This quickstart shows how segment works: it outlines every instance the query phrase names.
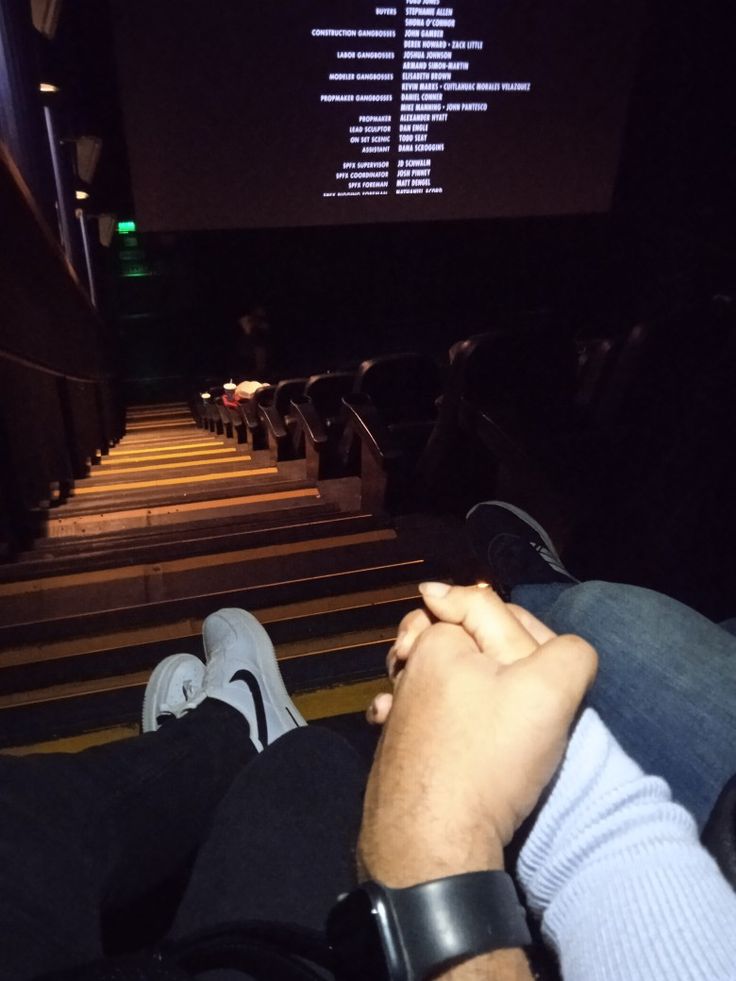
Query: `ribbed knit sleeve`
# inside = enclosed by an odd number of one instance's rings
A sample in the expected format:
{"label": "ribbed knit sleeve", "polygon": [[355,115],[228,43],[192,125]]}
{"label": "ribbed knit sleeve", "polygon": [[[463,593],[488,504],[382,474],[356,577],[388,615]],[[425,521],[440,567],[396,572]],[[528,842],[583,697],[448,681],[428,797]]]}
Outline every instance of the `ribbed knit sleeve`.
{"label": "ribbed knit sleeve", "polygon": [[736,979],[736,895],[698,840],[695,822],[683,808],[673,802],[666,782],[646,775],[624,752],[593,710],[585,710],[574,732],[557,782],[520,854],[518,873],[530,909],[542,916],[543,934],[559,954],[564,981],[723,981]]}

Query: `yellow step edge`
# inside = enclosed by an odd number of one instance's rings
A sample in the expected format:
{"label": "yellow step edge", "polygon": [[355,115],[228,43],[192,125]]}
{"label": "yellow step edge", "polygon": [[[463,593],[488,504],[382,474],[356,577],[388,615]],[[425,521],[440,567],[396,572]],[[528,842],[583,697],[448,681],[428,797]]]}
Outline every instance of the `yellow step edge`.
{"label": "yellow step edge", "polygon": [[194,421],[190,414],[189,418],[185,418],[180,420],[175,420],[155,422],[134,422],[126,425],[126,431],[133,431],[137,433],[143,431],[148,431],[158,429],[178,428],[191,427],[192,429],[196,428]]}
{"label": "yellow step edge", "polygon": [[396,540],[398,534],[392,529],[379,529],[339,536],[331,536],[281,544],[263,546],[152,563],[109,568],[85,573],[72,573],[29,580],[6,583],[0,583],[0,597],[19,596],[48,592],[55,589],[76,588],[150,577],[159,579],[165,575],[238,564],[243,562],[340,548]]}
{"label": "yellow step edge", "polygon": [[[376,695],[390,690],[390,683],[385,678],[337,686],[292,696],[297,708],[308,722],[348,714],[364,712]],[[33,754],[66,753],[76,753],[94,747],[138,736],[140,732],[139,724],[131,723],[70,737],[0,750],[0,755],[20,757]]]}
{"label": "yellow step edge", "polygon": [[336,686],[311,692],[293,695],[293,702],[307,721],[329,718],[341,715],[365,712],[375,696],[381,693],[391,691],[391,686],[387,678],[383,678]]}
{"label": "yellow step edge", "polygon": [[172,443],[156,443],[144,445],[132,444],[125,439],[102,460],[104,460],[143,454],[156,454],[164,452],[177,452],[181,450],[195,450],[203,448],[221,448],[227,445],[224,441],[217,441],[210,439],[204,439],[192,441],[189,436],[185,439]]}
{"label": "yellow step edge", "polygon": [[166,440],[174,441],[178,444],[186,440],[204,441],[217,438],[218,434],[202,430],[193,425],[179,427],[181,431],[177,432],[168,431],[156,432],[140,432],[128,433],[122,437],[118,445],[131,444],[136,446],[147,445],[157,445]]}
{"label": "yellow step edge", "polygon": [[121,438],[120,443],[139,443],[153,442],[168,439],[179,441],[186,439],[201,439],[222,437],[223,434],[212,433],[207,429],[198,428],[192,421],[192,425],[182,424],[178,426],[179,432],[172,432],[171,427],[167,427],[160,432],[155,431],[160,427],[154,427],[138,431],[126,432]]}
{"label": "yellow step edge", "polygon": [[212,466],[221,463],[249,462],[253,458],[247,454],[237,454],[234,449],[235,457],[224,459],[221,455],[215,459],[194,460],[190,459],[179,462],[156,463],[151,465],[140,465],[127,468],[106,468],[104,472],[94,471],[88,476],[94,478],[105,478],[112,475],[119,475],[131,473],[139,473],[172,469],[182,469],[186,467]]}
{"label": "yellow step edge", "polygon": [[65,753],[76,753],[93,747],[107,744],[134,737],[140,734],[140,726],[136,723],[128,725],[122,725],[79,735],[22,746],[8,748],[0,750],[0,755],[14,756],[19,757],[34,754]]}
{"label": "yellow step edge", "polygon": [[[397,562],[392,562],[371,566],[361,566],[351,569],[289,579],[276,580],[258,584],[258,588],[266,590],[282,586],[294,586],[305,583],[313,583],[328,579],[337,579],[362,573],[382,572],[389,569],[416,567],[421,566],[425,563],[425,559],[410,559]],[[231,595],[231,590],[220,590],[214,593],[208,594],[214,605],[217,605],[217,597],[223,594],[227,596]],[[4,700],[15,696],[0,696],[0,707],[2,707]],[[37,698],[36,701],[44,701],[44,698]]]}
{"label": "yellow step edge", "polygon": [[[245,508],[253,505],[306,498],[320,498],[320,491],[316,488],[303,488],[289,491],[256,493],[237,497],[231,497],[172,505],[163,505],[114,511],[106,514],[63,517],[50,519],[45,529],[47,538],[67,537],[71,534],[86,534],[92,523],[99,525],[116,525],[135,518],[149,519],[153,517],[194,513],[207,510]],[[79,528],[78,532],[69,532],[69,528]]]}
{"label": "yellow step edge", "polygon": [[143,441],[153,439],[175,438],[195,435],[202,431],[192,422],[170,422],[153,425],[149,424],[135,424],[127,426],[123,439]]}
{"label": "yellow step edge", "polygon": [[[177,438],[170,435],[154,440],[132,440],[126,437],[119,443],[119,450],[127,455],[138,453],[155,453],[163,451],[174,452],[185,446],[192,446],[192,437],[188,435]],[[218,444],[207,438],[199,440],[194,440],[193,448],[209,446],[226,445],[225,443]],[[228,445],[233,445],[232,440]]]}
{"label": "yellow step edge", "polygon": [[[62,701],[72,698],[94,695],[137,688],[145,688],[151,674],[151,669],[137,672],[78,682],[64,683],[37,690],[24,691],[0,696],[0,710]],[[307,707],[307,716],[314,718],[327,717],[360,710],[360,708],[344,707],[344,700],[339,708],[333,706],[333,711],[326,711],[319,696],[325,696],[336,691],[336,687],[294,696],[294,700],[299,708],[301,700]],[[345,689],[357,689],[362,699],[364,690],[376,690],[377,682],[363,682],[357,685],[338,686]],[[389,690],[387,679],[383,678],[382,682],[384,691]],[[350,704],[357,704],[354,697]],[[364,702],[363,707],[367,707],[368,702]]]}
{"label": "yellow step edge", "polygon": [[146,685],[151,673],[149,669],[129,674],[106,677],[79,682],[62,683],[44,688],[0,695],[0,710],[13,707],[18,707],[62,701],[74,697],[107,693]]}
{"label": "yellow step edge", "polygon": [[191,414],[190,407],[185,403],[180,403],[158,408],[134,409],[130,408],[126,410],[126,418],[133,416],[156,416],[162,414],[180,414],[187,413]]}
{"label": "yellow step edge", "polygon": [[191,413],[190,407],[186,404],[182,403],[160,408],[134,409],[127,409],[125,415],[127,419],[134,417],[147,417],[151,416],[155,417],[160,415]]}
{"label": "yellow step edge", "polygon": [[175,452],[183,448],[191,448],[214,447],[228,445],[234,445],[232,441],[228,443],[218,443],[208,439],[196,441],[192,444],[191,436],[186,436],[172,442],[169,438],[153,441],[129,441],[127,438],[120,443],[120,452],[128,456],[132,454],[167,452]]}
{"label": "yellow step edge", "polygon": [[[99,652],[187,638],[201,633],[203,620],[199,618],[183,618],[180,620],[163,624],[48,642],[24,645],[0,650],[0,669],[28,664],[45,662],[73,656],[93,655]],[[320,617],[333,612],[346,612],[371,606],[377,607],[400,603],[408,599],[415,599],[419,606],[420,599],[416,583],[403,584],[360,592],[324,597],[253,611],[254,615],[266,628],[271,624],[298,617]],[[280,645],[280,649],[288,652],[288,645]]]}
{"label": "yellow step edge", "polygon": [[383,643],[390,646],[395,641],[396,637],[398,622],[390,627],[382,627],[371,629],[344,632],[327,636],[321,639],[312,637],[279,645],[277,656],[279,661],[294,661],[303,660],[314,656],[332,654],[349,648],[353,651]]}
{"label": "yellow step edge", "polygon": [[72,497],[75,498],[82,495],[99,494],[119,491],[141,489],[170,487],[179,485],[253,477],[258,476],[278,474],[278,467],[266,467],[249,470],[233,471],[219,474],[193,475],[184,477],[105,484],[97,484],[93,486],[85,485],[75,487]]}
{"label": "yellow step edge", "polygon": [[[115,467],[126,467],[135,464],[144,464],[152,461],[167,460],[185,460],[191,458],[225,456],[233,456],[238,452],[235,446],[205,446],[198,448],[190,447],[180,452],[170,450],[161,452],[153,452],[143,455],[132,452],[123,456],[110,456],[103,458],[100,462],[103,471],[110,470]],[[93,469],[92,473],[101,473],[100,469]]]}
{"label": "yellow step edge", "polygon": [[126,458],[131,457],[143,460],[151,458],[157,459],[160,455],[186,453],[191,452],[195,454],[206,452],[217,452],[227,449],[228,451],[235,448],[220,441],[215,443],[207,439],[199,441],[181,444],[173,444],[169,446],[124,450],[116,448],[111,450],[108,455],[102,458],[101,465],[128,462],[120,457]]}
{"label": "yellow step edge", "polygon": [[135,403],[127,406],[127,412],[144,412],[150,410],[156,410],[182,407],[186,407],[187,403],[184,401],[176,401],[178,402],[160,403]]}
{"label": "yellow step edge", "polygon": [[127,425],[139,425],[151,423],[157,424],[162,422],[183,421],[193,422],[193,417],[191,411],[181,410],[171,410],[164,413],[160,413],[156,414],[152,413],[133,416],[128,415],[126,419]]}

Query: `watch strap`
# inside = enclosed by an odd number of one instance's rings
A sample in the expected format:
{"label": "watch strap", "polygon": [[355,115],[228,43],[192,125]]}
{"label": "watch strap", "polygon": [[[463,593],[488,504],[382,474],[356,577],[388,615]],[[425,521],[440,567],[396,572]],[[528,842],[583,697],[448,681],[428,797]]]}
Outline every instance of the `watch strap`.
{"label": "watch strap", "polygon": [[527,946],[531,943],[525,912],[519,901],[516,888],[510,876],[502,871],[483,871],[462,874],[431,881],[403,889],[386,889],[373,883],[365,883],[362,888],[374,886],[389,897],[393,915],[391,928],[403,951],[407,980],[416,981],[436,974],[468,959],[497,949]]}

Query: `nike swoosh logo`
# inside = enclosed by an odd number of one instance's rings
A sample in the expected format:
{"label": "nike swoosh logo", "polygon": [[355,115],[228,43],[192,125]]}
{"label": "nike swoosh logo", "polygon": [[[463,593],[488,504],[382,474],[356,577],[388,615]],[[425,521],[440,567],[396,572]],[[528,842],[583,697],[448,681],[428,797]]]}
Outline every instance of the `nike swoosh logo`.
{"label": "nike swoosh logo", "polygon": [[230,680],[231,682],[242,681],[247,685],[250,691],[255,705],[257,729],[257,737],[265,750],[268,743],[268,732],[264,701],[261,692],[260,686],[256,677],[253,673],[245,669],[241,669],[234,674]]}

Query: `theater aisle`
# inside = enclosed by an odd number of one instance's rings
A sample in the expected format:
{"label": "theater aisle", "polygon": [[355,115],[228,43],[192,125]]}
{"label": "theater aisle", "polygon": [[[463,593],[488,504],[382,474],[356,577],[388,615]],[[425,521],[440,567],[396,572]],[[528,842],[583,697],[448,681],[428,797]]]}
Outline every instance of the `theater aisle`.
{"label": "theater aisle", "polygon": [[444,521],[415,517],[396,521],[361,510],[358,478],[309,483],[303,460],[273,465],[266,451],[257,451],[197,428],[185,404],[130,408],[125,437],[78,483],[68,501],[46,512],[42,530],[33,546],[0,569],[0,751],[20,754],[39,750],[74,749],[136,734],[142,695],[150,670],[166,655],[184,650],[202,656],[201,620],[221,606],[251,609],[272,635],[287,686],[307,719],[329,719],[338,728],[382,687],[383,663],[400,617],[417,604],[417,583],[429,577],[451,578],[450,558],[457,555],[456,544]]}

